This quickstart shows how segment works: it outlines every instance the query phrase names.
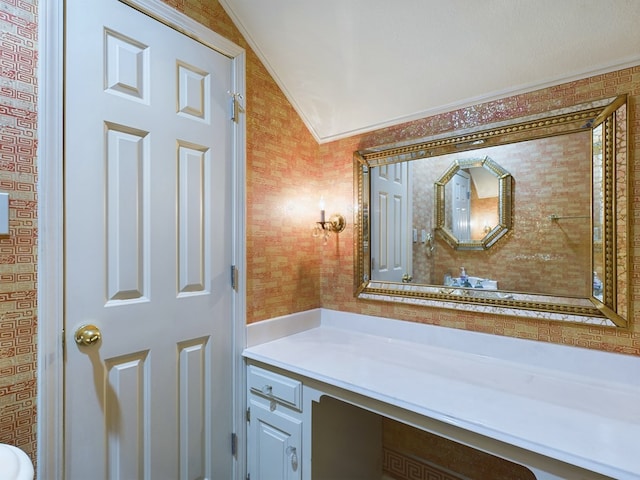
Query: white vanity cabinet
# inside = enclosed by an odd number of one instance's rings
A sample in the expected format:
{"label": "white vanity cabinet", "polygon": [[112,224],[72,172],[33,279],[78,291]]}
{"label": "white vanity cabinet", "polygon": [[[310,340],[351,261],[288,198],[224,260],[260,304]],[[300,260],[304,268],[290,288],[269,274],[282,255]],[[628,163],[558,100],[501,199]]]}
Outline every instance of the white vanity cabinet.
{"label": "white vanity cabinet", "polygon": [[247,367],[248,441],[247,468],[250,480],[334,480],[338,478],[346,479],[369,480],[381,478],[382,429],[381,416],[343,402],[324,391],[321,384],[310,385],[305,377],[273,369],[269,365],[249,363]]}
{"label": "white vanity cabinet", "polygon": [[248,472],[251,480],[300,480],[302,469],[302,386],[301,382],[250,364],[247,371],[248,387],[247,391],[248,397]]}

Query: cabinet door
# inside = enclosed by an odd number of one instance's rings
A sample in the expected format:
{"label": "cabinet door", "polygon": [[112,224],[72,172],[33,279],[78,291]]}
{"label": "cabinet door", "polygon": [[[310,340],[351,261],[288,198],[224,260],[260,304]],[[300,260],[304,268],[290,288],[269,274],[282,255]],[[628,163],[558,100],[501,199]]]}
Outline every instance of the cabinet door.
{"label": "cabinet door", "polygon": [[249,461],[249,472],[252,480],[301,480],[301,444],[302,424],[301,420],[287,414],[286,408],[254,396],[250,396],[249,401],[251,412],[248,449]]}

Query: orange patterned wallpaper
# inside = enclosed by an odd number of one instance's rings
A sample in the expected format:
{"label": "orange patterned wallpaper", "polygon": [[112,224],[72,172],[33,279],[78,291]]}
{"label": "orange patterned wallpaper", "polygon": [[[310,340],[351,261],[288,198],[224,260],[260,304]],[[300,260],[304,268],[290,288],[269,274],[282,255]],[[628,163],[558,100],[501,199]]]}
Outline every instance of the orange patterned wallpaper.
{"label": "orange patterned wallpaper", "polygon": [[20,1],[0,0],[0,191],[10,193],[10,235],[0,237],[0,443],[16,444],[35,459],[36,437],[36,329],[37,325],[36,302],[36,252],[37,230],[36,218],[37,208],[36,181],[36,126],[37,0],[24,0]]}
{"label": "orange patterned wallpaper", "polygon": [[[409,140],[458,129],[540,112],[624,93],[629,94],[629,148],[631,192],[634,196],[630,199],[631,243],[630,261],[632,304],[629,329],[620,329],[573,325],[521,319],[512,317],[358,300],[353,297],[352,275],[353,256],[350,248],[345,248],[341,253],[325,257],[322,274],[322,306],[326,308],[400,319],[509,336],[618,352],[640,356],[640,324],[634,320],[634,312],[640,312],[640,218],[640,120],[637,114],[637,106],[640,99],[640,66],[568,83],[411,122],[322,145],[320,149],[321,160],[332,175],[324,178],[325,183],[332,182],[339,201],[348,206],[352,205],[352,151],[377,145]],[[347,247],[351,246],[354,231],[348,228],[339,241]]]}
{"label": "orange patterned wallpaper", "polygon": [[384,417],[383,422],[383,469],[399,480],[456,480],[460,479],[489,480],[503,479],[514,480],[535,480],[535,475],[525,467],[430,433]]}

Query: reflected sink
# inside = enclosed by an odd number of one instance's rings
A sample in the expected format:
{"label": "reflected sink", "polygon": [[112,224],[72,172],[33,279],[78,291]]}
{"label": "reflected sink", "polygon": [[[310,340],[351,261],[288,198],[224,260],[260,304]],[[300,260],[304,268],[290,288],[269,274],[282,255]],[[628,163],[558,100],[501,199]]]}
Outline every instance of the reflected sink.
{"label": "reflected sink", "polygon": [[[480,277],[470,276],[469,275],[468,280],[472,288],[484,289],[489,290],[498,290],[498,283],[496,280],[492,280]],[[459,277],[454,277],[451,284],[446,286],[462,287],[462,282]]]}

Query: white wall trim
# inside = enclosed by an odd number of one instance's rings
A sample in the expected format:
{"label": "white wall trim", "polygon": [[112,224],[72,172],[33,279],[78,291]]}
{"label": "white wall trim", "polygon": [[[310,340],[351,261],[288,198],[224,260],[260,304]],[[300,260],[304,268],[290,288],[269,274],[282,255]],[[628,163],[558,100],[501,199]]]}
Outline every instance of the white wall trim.
{"label": "white wall trim", "polygon": [[[234,406],[233,416],[234,420],[234,430],[239,437],[234,476],[235,480],[245,480],[247,473],[247,461],[246,440],[247,436],[245,380],[246,372],[242,353],[246,345],[246,187],[246,115],[244,111],[239,117],[235,128],[232,146],[234,159],[232,170],[233,185],[232,218],[233,237],[232,242],[232,253],[233,261],[239,272],[237,288],[234,298],[233,356],[234,360],[233,370]],[[232,81],[234,93],[239,94],[242,99],[246,98],[246,58],[244,49],[240,49],[233,58]]]}
{"label": "white wall trim", "polygon": [[38,149],[37,160],[38,182],[37,188],[38,196],[38,310],[37,419],[37,478],[59,480],[63,478],[63,451],[64,439],[63,416],[63,283],[63,140],[63,0],[51,0],[39,3],[39,50],[38,83]]}
{"label": "white wall trim", "polygon": [[[60,480],[64,479],[64,360],[62,344],[64,323],[64,242],[63,163],[64,73],[63,69],[64,47],[64,0],[48,0],[39,4],[39,30],[40,46],[38,116],[38,231],[38,359],[37,478]],[[245,479],[246,462],[244,408],[244,369],[241,354],[246,342],[246,295],[245,180],[246,174],[245,115],[241,115],[233,133],[234,176],[233,211],[233,260],[241,273],[239,285],[233,301],[234,311],[233,339],[234,357],[234,427],[240,438],[239,449],[234,468],[234,479]],[[245,65],[246,61],[244,49],[158,0],[120,0],[232,59],[233,91],[246,98]]]}

